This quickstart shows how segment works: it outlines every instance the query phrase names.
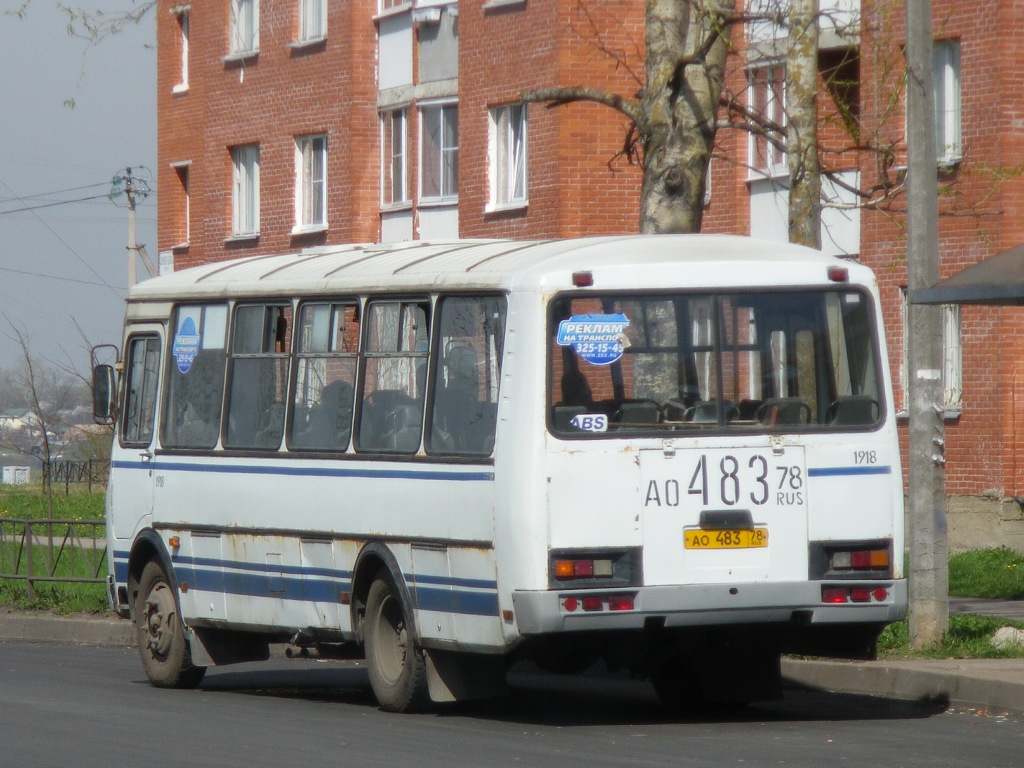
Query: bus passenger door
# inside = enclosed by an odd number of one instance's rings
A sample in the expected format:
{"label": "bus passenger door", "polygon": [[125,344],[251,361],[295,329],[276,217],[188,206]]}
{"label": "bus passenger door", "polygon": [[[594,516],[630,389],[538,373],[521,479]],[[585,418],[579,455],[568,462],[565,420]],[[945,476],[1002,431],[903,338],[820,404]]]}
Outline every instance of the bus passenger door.
{"label": "bus passenger door", "polygon": [[123,402],[111,461],[109,517],[115,539],[130,539],[139,529],[147,524],[153,510],[156,430],[155,426],[163,343],[161,327],[156,326],[134,329],[126,344],[125,356]]}

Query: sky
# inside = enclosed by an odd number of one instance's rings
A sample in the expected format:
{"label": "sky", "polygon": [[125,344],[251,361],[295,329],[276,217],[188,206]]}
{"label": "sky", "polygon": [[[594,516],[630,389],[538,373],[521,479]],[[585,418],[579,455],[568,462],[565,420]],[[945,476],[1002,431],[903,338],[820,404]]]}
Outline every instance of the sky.
{"label": "sky", "polygon": [[[111,200],[112,180],[129,168],[150,182],[151,193],[136,205],[136,239],[156,262],[156,114],[155,19],[151,11],[141,23],[92,47],[66,33],[67,18],[57,10],[56,0],[31,0],[22,19],[9,14],[23,0],[0,0],[0,370],[18,367],[22,350],[12,338],[11,323],[26,335],[33,357],[88,372],[88,344],[119,343],[128,283],[128,212],[123,194]],[[131,0],[80,0],[83,6],[109,11],[133,7]],[[139,280],[148,275],[139,262]],[[74,109],[64,104],[74,98]]]}

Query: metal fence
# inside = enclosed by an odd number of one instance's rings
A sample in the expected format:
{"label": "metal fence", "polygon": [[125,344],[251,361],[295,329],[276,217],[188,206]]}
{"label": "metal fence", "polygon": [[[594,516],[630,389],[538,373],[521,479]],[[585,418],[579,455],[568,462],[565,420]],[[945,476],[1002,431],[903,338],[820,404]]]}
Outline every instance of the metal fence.
{"label": "metal fence", "polygon": [[109,461],[92,459],[85,461],[55,461],[43,464],[43,487],[64,484],[66,493],[70,493],[70,484],[86,484],[88,492],[92,492],[95,486],[101,488],[106,485],[109,473]]}
{"label": "metal fence", "polygon": [[41,519],[31,520],[0,517],[0,578],[26,581],[28,600],[35,600],[35,584],[46,582],[101,583],[105,582],[107,547],[104,521],[86,521],[59,519]]}

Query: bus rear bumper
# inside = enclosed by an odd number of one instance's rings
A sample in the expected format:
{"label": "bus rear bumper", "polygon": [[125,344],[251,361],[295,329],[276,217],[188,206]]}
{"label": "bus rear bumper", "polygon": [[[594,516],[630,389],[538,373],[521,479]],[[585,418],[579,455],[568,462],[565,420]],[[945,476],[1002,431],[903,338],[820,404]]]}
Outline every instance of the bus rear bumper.
{"label": "bus rear bumper", "polygon": [[[656,586],[614,590],[514,591],[512,596],[519,632],[526,636],[568,632],[642,629],[653,624],[664,627],[701,627],[738,624],[786,624],[802,626],[850,624],[886,624],[905,618],[907,609],[907,581],[902,579],[884,581],[850,582],[793,582]],[[837,600],[845,592],[856,593],[855,598],[842,602],[825,602],[824,588],[831,589],[830,599]],[[633,601],[619,599],[631,596]]]}

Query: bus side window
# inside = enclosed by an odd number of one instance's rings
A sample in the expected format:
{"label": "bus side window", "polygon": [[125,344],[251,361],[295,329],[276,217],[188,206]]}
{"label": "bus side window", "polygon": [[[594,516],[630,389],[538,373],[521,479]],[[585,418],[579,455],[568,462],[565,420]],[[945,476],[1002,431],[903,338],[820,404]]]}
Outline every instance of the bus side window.
{"label": "bus side window", "polygon": [[227,429],[224,443],[226,447],[274,449],[279,447],[284,430],[284,413],[288,378],[291,307],[286,305],[244,305],[236,309],[232,337]]}
{"label": "bus side window", "polygon": [[173,358],[168,366],[167,391],[162,429],[162,445],[169,448],[213,448],[216,444],[220,428],[221,406],[223,395],[227,309],[226,304],[179,306],[175,316],[175,334],[171,349]]}
{"label": "bus side window", "polygon": [[496,424],[498,388],[503,341],[505,310],[504,301],[499,297],[445,297],[441,302],[439,359],[434,368],[433,394],[434,398],[427,439],[428,451],[433,454],[471,455],[486,456],[493,451]]}
{"label": "bus side window", "polygon": [[153,435],[156,400],[160,366],[160,342],[157,336],[133,337],[129,343],[126,369],[127,373],[126,382],[125,402],[121,432],[121,444],[126,445],[150,445]]}
{"label": "bus side window", "polygon": [[375,301],[369,303],[366,316],[367,329],[364,356],[362,400],[356,443],[357,450],[406,453],[414,453],[419,448],[425,399],[425,378],[429,347],[429,303],[425,301]]}

